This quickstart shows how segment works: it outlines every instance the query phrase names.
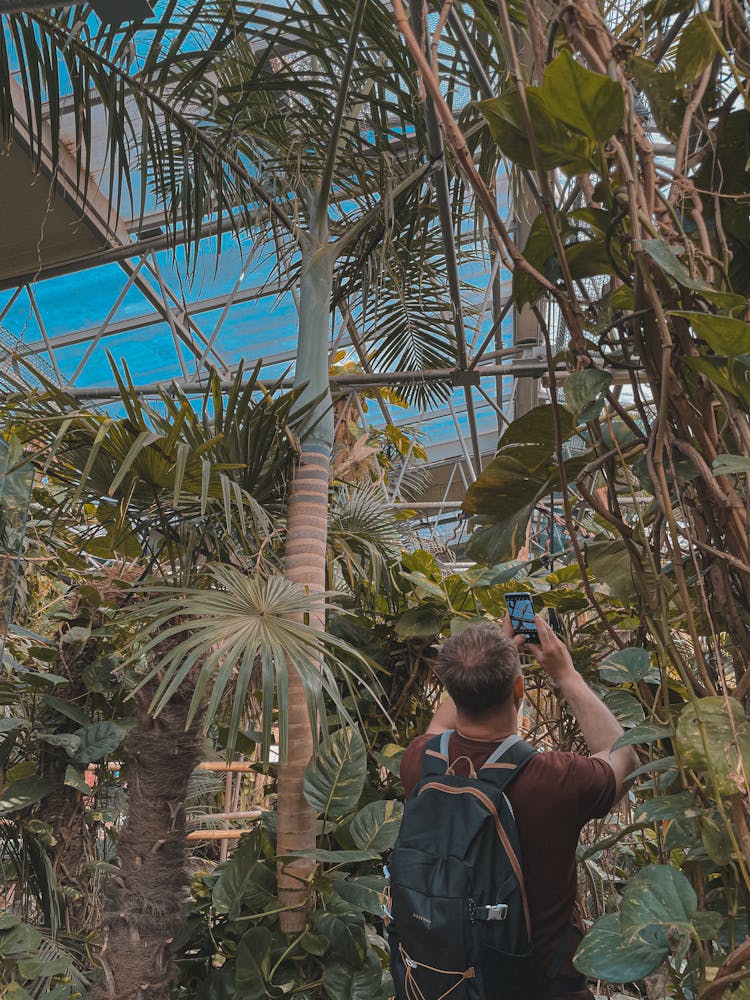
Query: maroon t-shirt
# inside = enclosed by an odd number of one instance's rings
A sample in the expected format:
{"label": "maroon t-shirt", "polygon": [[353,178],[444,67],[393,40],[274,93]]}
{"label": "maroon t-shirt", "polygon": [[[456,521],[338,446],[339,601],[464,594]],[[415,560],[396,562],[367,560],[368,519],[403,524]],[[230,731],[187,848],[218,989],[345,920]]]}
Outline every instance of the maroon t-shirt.
{"label": "maroon t-shirt", "polygon": [[[507,794],[514,812],[521,846],[521,861],[530,913],[535,954],[544,966],[551,965],[569,924],[573,924],[569,947],[558,972],[560,978],[580,978],[572,963],[572,957],[584,933],[576,901],[577,889],[575,853],[581,829],[590,819],[604,817],[614,804],[616,788],[614,772],[607,762],[573,753],[548,751],[536,753],[508,787]],[[436,734],[425,734],[412,741],[401,760],[400,776],[408,797],[420,779],[425,743]],[[450,738],[449,755],[451,762],[464,755],[470,758],[478,771],[499,743],[469,739],[454,732]],[[561,995],[559,1000],[594,1000],[589,989]]]}

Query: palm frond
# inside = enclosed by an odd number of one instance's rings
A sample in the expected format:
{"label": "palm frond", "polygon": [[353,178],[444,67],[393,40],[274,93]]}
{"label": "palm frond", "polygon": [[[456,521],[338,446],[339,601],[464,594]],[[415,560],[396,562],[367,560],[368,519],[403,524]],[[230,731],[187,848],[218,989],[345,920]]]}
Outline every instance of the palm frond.
{"label": "palm frond", "polygon": [[377,595],[382,580],[388,579],[389,567],[399,555],[403,542],[401,530],[392,509],[385,500],[382,485],[373,483],[348,487],[344,486],[337,488],[333,495],[328,528],[329,560],[337,570],[349,590],[357,595],[363,587]]}
{"label": "palm frond", "polygon": [[329,697],[342,721],[352,723],[338,684],[342,681],[350,692],[362,687],[377,701],[378,683],[367,658],[333,635],[318,632],[305,622],[312,615],[333,609],[326,595],[316,595],[279,575],[249,577],[233,567],[218,565],[211,567],[212,588],[177,591],[166,585],[149,586],[147,603],[136,612],[143,623],[136,655],[148,659],[156,649],[168,649],[150,669],[138,686],[160,679],[151,707],[157,714],[184,683],[194,684],[187,726],[205,705],[205,725],[210,725],[228,692],[232,695],[226,748],[233,750],[250,692],[261,691],[263,746],[269,748],[274,711],[278,710],[280,753],[285,760],[288,747],[287,708],[287,675],[290,668],[296,670],[303,682],[314,740],[328,738],[324,694]]}
{"label": "palm frond", "polygon": [[[158,558],[168,557],[173,572],[182,571],[186,583],[199,566],[236,550],[254,553],[272,531],[272,518],[282,510],[288,475],[296,447],[291,412],[296,393],[281,393],[258,382],[259,367],[246,375],[241,365],[225,395],[217,373],[212,373],[199,410],[178,390],[162,393],[158,407],[139,398],[126,369],[122,377],[114,368],[125,416],[116,420],[104,413],[81,410],[64,392],[48,384],[46,391],[10,400],[5,409],[7,424],[19,427],[37,450],[37,460],[45,460],[46,472],[58,486],[62,509],[76,509],[88,503],[96,505],[99,525],[107,530],[110,545],[127,547],[125,554],[133,556],[133,546]],[[81,535],[81,546],[91,548],[95,540]]]}

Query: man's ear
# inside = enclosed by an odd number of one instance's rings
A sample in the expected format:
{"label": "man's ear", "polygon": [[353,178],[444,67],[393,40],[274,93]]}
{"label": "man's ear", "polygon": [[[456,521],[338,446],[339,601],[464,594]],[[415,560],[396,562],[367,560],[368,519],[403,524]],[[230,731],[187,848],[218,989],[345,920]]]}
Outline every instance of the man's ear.
{"label": "man's ear", "polygon": [[523,699],[525,689],[523,676],[520,672],[514,681],[513,694],[515,700],[519,702]]}

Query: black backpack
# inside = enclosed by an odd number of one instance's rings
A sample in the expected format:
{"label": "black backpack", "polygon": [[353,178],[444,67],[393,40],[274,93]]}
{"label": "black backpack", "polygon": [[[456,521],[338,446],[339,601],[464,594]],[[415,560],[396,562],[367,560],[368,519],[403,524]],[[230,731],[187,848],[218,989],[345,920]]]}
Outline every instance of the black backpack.
{"label": "black backpack", "polygon": [[[466,756],[449,763],[448,750],[450,730],[426,742],[421,779],[406,804],[401,828],[386,871],[390,885],[390,905],[385,908],[396,1000],[531,1000],[543,994],[532,953],[530,921],[521,868],[518,832],[505,789],[536,751],[515,735],[505,739],[477,773]],[[460,760],[469,777],[457,775],[454,770]]]}

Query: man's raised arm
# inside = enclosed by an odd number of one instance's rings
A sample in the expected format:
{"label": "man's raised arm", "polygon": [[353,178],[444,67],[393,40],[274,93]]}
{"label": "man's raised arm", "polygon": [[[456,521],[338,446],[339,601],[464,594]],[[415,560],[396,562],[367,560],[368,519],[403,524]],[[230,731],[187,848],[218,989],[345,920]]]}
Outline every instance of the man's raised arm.
{"label": "man's raised arm", "polygon": [[632,747],[623,747],[613,750],[612,746],[623,734],[623,729],[612,713],[589,687],[575,669],[568,649],[544,620],[536,616],[536,624],[540,640],[539,645],[525,644],[524,650],[531,652],[567,701],[579,726],[591,756],[601,758],[609,763],[615,775],[618,800],[625,791],[625,779],[638,765],[638,757]]}

